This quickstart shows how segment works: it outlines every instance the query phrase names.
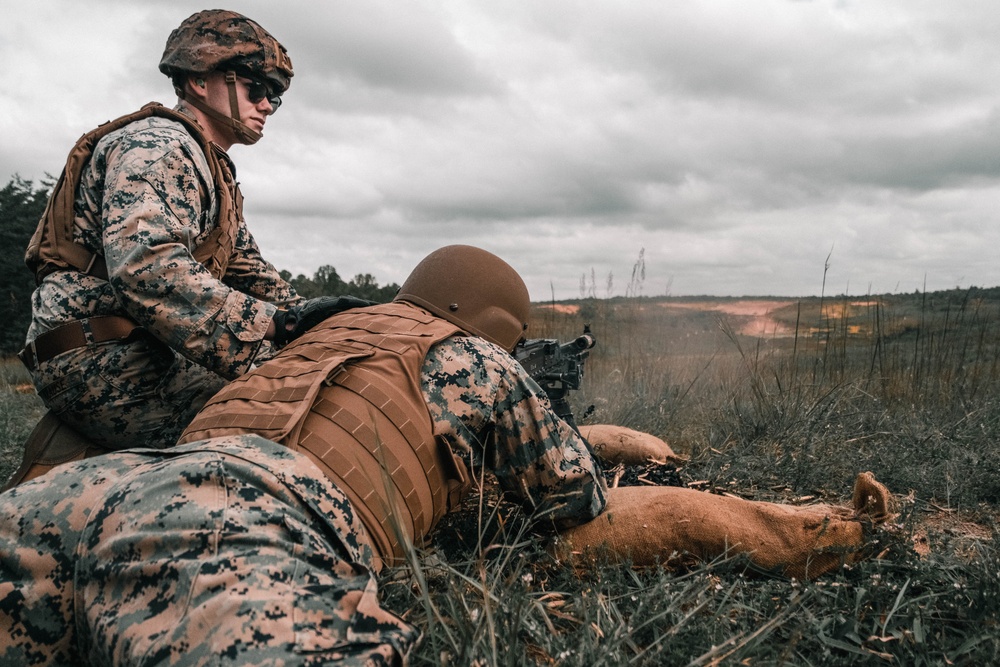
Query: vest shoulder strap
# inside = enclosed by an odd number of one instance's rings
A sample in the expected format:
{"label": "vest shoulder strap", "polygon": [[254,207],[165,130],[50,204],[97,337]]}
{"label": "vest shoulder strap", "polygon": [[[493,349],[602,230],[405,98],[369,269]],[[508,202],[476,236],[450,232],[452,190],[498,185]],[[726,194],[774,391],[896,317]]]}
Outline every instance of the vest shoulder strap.
{"label": "vest shoulder strap", "polygon": [[[104,123],[82,136],[75,144],[67,157],[67,161],[49,198],[44,212],[29,242],[25,256],[25,263],[35,274],[37,282],[53,271],[70,268],[106,279],[107,271],[103,257],[72,241],[72,231],[74,219],[74,202],[83,171],[99,141],[106,136],[134,122],[154,116],[166,118],[182,123],[203,150],[209,163],[217,192],[226,198],[220,200],[219,224],[204,244],[195,250],[196,259],[202,262],[219,254],[216,247],[228,236],[231,244],[235,241],[234,229],[220,229],[236,222],[228,220],[223,204],[232,201],[233,196],[224,177],[224,168],[211,142],[197,123],[186,115],[155,102],[150,102],[137,111]],[[237,202],[241,204],[241,198],[236,190]]]}

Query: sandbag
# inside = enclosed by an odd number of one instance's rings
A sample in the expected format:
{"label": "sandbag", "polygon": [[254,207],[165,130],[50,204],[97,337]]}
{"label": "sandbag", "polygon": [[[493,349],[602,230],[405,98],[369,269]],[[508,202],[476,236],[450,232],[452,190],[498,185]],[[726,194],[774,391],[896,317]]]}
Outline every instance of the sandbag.
{"label": "sandbag", "polygon": [[889,519],[897,508],[894,505],[894,499],[885,486],[876,480],[872,472],[863,472],[857,476],[852,495],[852,504],[856,512],[860,515],[865,515],[869,517],[875,522],[883,522]]}
{"label": "sandbag", "polygon": [[581,434],[591,445],[594,454],[604,462],[613,465],[621,464],[628,465],[644,465],[652,462],[680,464],[687,460],[683,457],[678,456],[665,441],[652,435],[621,426],[599,424],[578,427]]}
{"label": "sandbag", "polygon": [[[766,502],[758,502],[685,488],[642,486],[609,489],[607,510],[591,522],[563,531],[554,543],[553,550],[558,558],[580,565],[598,557],[607,557],[614,561],[628,561],[637,566],[666,565],[687,565],[740,555],[750,570],[793,578],[813,578],[860,559],[866,544],[866,533],[861,514],[854,509],[830,505],[795,506]],[[867,498],[880,497],[877,504],[888,507],[890,493],[868,473],[863,473],[856,484],[863,486],[861,495]]]}

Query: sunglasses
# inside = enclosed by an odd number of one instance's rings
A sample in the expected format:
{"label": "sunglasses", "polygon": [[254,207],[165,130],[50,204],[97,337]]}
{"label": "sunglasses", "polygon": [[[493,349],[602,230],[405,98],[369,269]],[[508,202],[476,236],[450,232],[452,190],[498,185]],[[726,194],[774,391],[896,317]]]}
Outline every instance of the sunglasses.
{"label": "sunglasses", "polygon": [[256,79],[247,78],[248,99],[252,104],[256,104],[266,98],[269,102],[272,108],[272,113],[280,107],[282,102],[280,93],[275,93],[268,84]]}

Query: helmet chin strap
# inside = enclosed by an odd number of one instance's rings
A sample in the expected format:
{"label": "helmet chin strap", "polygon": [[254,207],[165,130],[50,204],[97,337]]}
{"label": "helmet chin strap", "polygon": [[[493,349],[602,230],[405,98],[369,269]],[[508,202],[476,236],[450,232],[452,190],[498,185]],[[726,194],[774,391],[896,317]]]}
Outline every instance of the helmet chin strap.
{"label": "helmet chin strap", "polygon": [[253,130],[241,121],[236,86],[236,75],[234,71],[227,71],[225,76],[228,87],[231,115],[226,116],[194,96],[185,95],[184,100],[210,117],[231,129],[240,143],[247,145],[253,145],[262,138],[262,134]]}

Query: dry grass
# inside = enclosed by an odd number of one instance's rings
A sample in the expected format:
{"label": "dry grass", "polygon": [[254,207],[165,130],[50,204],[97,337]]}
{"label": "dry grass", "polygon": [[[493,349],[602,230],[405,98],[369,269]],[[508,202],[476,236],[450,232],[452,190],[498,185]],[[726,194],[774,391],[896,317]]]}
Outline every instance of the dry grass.
{"label": "dry grass", "polygon": [[[1000,298],[964,293],[740,303],[735,300],[654,300],[630,298],[584,301],[536,310],[531,336],[570,339],[590,323],[599,343],[588,361],[584,389],[571,397],[577,415],[593,404],[592,422],[616,423],[660,435],[692,460],[674,475],[687,484],[757,499],[790,501],[804,496],[843,503],[858,471],[869,470],[905,499],[901,516],[881,537],[881,556],[811,583],[747,577],[724,562],[680,572],[605,566],[581,575],[551,562],[526,518],[494,496],[472,502],[442,529],[463,539],[441,540],[406,568],[388,572],[382,582],[385,604],[425,630],[425,640],[411,660],[415,665],[693,665],[996,664],[1000,659],[1000,546],[996,525],[1000,508],[1000,346]],[[17,391],[26,379],[15,363],[3,365],[0,466],[12,469],[20,443],[39,412],[37,397]]]}

